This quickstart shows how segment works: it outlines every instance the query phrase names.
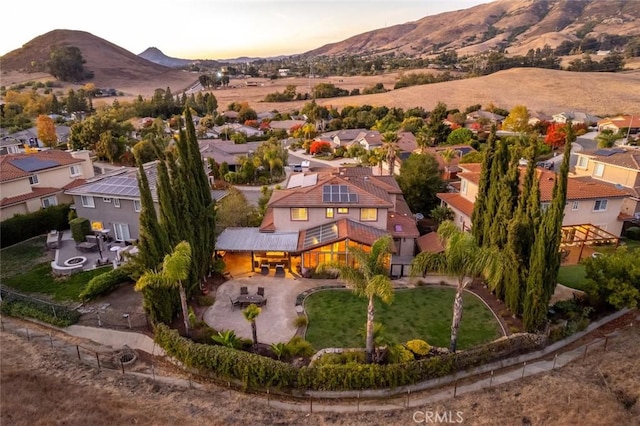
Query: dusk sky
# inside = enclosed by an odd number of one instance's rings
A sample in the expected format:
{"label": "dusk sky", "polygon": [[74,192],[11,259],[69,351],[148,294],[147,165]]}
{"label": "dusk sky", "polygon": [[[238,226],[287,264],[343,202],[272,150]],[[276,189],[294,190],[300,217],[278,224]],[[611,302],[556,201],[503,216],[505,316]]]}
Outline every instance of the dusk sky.
{"label": "dusk sky", "polygon": [[0,56],[20,47],[34,38],[56,29],[65,29],[86,31],[137,54],[150,47],[157,47],[167,56],[189,59],[224,59],[242,56],[269,56],[299,54],[371,30],[418,20],[428,15],[471,7],[490,0],[400,0],[396,1],[380,0],[357,1],[349,0],[274,0],[153,0],[112,0],[104,2],[69,0],[10,0],[1,2],[0,11],[3,18],[0,27]]}

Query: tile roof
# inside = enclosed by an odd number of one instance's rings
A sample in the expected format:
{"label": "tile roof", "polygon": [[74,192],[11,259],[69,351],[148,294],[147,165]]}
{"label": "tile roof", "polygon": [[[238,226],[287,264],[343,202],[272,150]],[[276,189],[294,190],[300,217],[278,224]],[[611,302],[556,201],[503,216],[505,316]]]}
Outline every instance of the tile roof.
{"label": "tile roof", "polygon": [[593,159],[593,160],[607,164],[610,164],[635,170],[640,171],[640,150],[627,149],[621,148],[613,148],[611,149],[599,149],[594,151],[577,153],[579,155],[583,155]]}
{"label": "tile roof", "polygon": [[10,205],[20,204],[28,200],[34,199],[58,193],[62,192],[61,188],[43,187],[32,187],[32,191],[28,193],[22,194],[12,197],[8,197],[0,199],[0,207],[6,207]]}
{"label": "tile roof", "polygon": [[388,233],[384,230],[380,229],[347,219],[341,219],[337,221],[317,226],[300,232],[298,243],[298,251],[304,251],[343,240],[347,238],[352,241],[370,246],[380,237]]}
{"label": "tile roof", "polygon": [[30,153],[8,154],[0,156],[0,181],[4,182],[16,179],[25,178],[41,171],[74,164],[82,163],[85,160],[74,158],[69,152],[57,150],[45,150],[40,152]]}
{"label": "tile roof", "polygon": [[614,126],[619,129],[624,128],[640,128],[640,116],[630,116],[626,115],[624,116],[618,116],[609,118],[605,118],[598,121],[598,127],[607,126]]}
{"label": "tile roof", "polygon": [[466,215],[469,219],[473,213],[474,203],[465,198],[461,195],[457,193],[438,193],[437,197],[444,201],[445,203]]}
{"label": "tile roof", "polygon": [[405,238],[416,238],[420,236],[414,217],[411,215],[407,215],[389,212],[387,223],[387,232],[394,237]]}
{"label": "tile roof", "polygon": [[439,253],[444,251],[444,247],[437,233],[435,232],[431,232],[421,236],[416,240],[420,252],[424,252]]}

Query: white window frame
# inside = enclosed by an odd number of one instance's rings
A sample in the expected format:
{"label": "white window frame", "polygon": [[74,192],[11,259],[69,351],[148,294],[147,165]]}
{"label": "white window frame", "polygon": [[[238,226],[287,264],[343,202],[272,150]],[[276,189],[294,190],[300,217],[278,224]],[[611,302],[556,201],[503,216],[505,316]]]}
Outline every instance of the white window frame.
{"label": "white window frame", "polygon": [[137,212],[141,212],[141,201],[139,200],[133,200],[134,211]]}
{"label": "white window frame", "polygon": [[588,168],[588,158],[584,156],[578,156],[578,161],[576,166],[577,168],[586,169]]}
{"label": "white window frame", "polygon": [[334,218],[335,216],[335,208],[331,207],[329,207],[325,209],[325,217],[328,218]]}
{"label": "white window frame", "polygon": [[81,205],[84,207],[91,208],[95,208],[95,204],[94,197],[90,196],[81,195]]}
{"label": "white window frame", "polygon": [[291,220],[294,221],[308,221],[308,208],[291,208]]}
{"label": "white window frame", "polygon": [[571,210],[573,211],[577,211],[579,208],[579,206],[580,202],[578,201],[574,201],[572,202],[572,206]]}
{"label": "white window frame", "polygon": [[130,230],[129,229],[129,225],[125,223],[113,223],[113,228],[115,236],[116,241],[124,241],[131,240]]}
{"label": "white window frame", "polygon": [[82,175],[82,171],[80,166],[78,165],[71,165],[69,168],[70,173],[70,177],[75,177],[80,176]]}
{"label": "white window frame", "polygon": [[121,207],[120,200],[119,198],[115,198],[114,197],[113,202],[114,207],[119,208]]}
{"label": "white window frame", "polygon": [[467,187],[468,185],[466,180],[465,179],[461,179],[461,193],[463,194],[467,194]]}
{"label": "white window frame", "polygon": [[605,165],[602,163],[596,163],[594,167],[593,176],[598,177],[602,177],[604,173]]}
{"label": "white window frame", "polygon": [[349,208],[345,207],[338,207],[337,209],[337,213],[340,214],[348,214],[349,212]]}
{"label": "white window frame", "polygon": [[602,212],[606,211],[607,207],[608,201],[607,199],[598,199],[594,201],[594,206],[593,211],[596,212]]}
{"label": "white window frame", "polygon": [[29,178],[30,185],[35,185],[39,184],[39,180],[38,175],[34,174],[35,175],[30,175]]}
{"label": "white window frame", "polygon": [[[41,198],[41,205],[45,208],[52,206],[58,205],[57,198],[54,194],[53,196],[50,196]],[[47,201],[50,203],[47,205],[45,205],[45,201]]]}

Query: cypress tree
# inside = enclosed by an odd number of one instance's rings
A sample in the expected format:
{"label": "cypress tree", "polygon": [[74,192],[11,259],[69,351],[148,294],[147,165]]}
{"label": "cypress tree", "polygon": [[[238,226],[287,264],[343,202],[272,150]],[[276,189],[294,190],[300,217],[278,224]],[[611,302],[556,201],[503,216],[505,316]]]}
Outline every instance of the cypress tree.
{"label": "cypress tree", "polygon": [[485,211],[490,184],[490,177],[495,151],[496,127],[492,126],[491,132],[488,138],[485,154],[482,164],[477,196],[474,203],[474,207],[471,218],[472,224],[472,234],[478,246],[482,246],[484,242],[484,233]]}
{"label": "cypress tree", "polygon": [[[488,247],[491,245],[491,230],[499,209],[500,200],[504,195],[501,191],[501,183],[508,170],[509,164],[509,157],[508,148],[506,142],[502,140],[498,142],[496,153],[492,162],[491,173],[489,177],[489,185],[484,217],[482,234],[483,246]],[[504,222],[502,225],[505,226]]]}
{"label": "cypress tree", "polygon": [[158,200],[160,207],[160,221],[167,235],[170,248],[173,247],[180,241],[179,236],[177,213],[174,209],[172,188],[168,170],[163,154],[157,164],[157,188]]}
{"label": "cypress tree", "polygon": [[547,233],[544,225],[546,221],[543,221],[537,231],[530,261],[529,272],[526,283],[526,291],[524,296],[523,311],[523,321],[525,329],[529,332],[535,332],[541,329],[546,319],[548,307],[548,300],[545,296],[544,281],[546,266],[545,258],[546,252],[546,239]]}

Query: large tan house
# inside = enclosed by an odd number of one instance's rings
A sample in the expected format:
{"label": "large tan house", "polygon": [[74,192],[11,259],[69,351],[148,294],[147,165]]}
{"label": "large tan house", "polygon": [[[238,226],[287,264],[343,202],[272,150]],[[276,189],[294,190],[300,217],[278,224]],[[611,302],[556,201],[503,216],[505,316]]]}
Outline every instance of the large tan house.
{"label": "large tan house", "polygon": [[72,151],[46,150],[32,153],[9,154],[0,156],[0,219],[5,220],[19,214],[30,213],[49,206],[72,202],[72,197],[63,192],[81,183],[86,179],[94,176],[93,166],[88,151]]}
{"label": "large tan house", "polygon": [[[629,192],[610,184],[599,182],[589,177],[569,176],[567,187],[567,201],[564,212],[563,226],[580,225],[594,225],[610,234],[620,236],[623,222],[619,217]],[[463,172],[458,174],[460,178],[460,190],[456,193],[443,193],[437,194],[443,204],[449,207],[454,213],[454,219],[458,226],[467,230],[471,228],[471,217],[477,195],[481,169],[481,164],[459,164]],[[536,172],[539,180],[541,196],[541,208],[546,209],[552,201],[552,193],[557,174],[553,172],[537,167]],[[526,168],[522,167],[521,172]]]}
{"label": "large tan house", "polygon": [[299,173],[291,176],[285,188],[274,192],[268,204],[265,216],[260,228],[228,228],[217,238],[216,250],[250,253],[252,264],[269,256],[269,252],[275,252],[291,266],[292,259],[303,273],[316,267],[321,263],[349,261],[349,247],[356,246],[366,248],[383,235],[392,235],[395,247],[390,267],[392,275],[407,275],[415,252],[415,241],[419,234],[415,220],[393,176],[374,176],[370,168],[356,167],[341,167],[327,172]]}
{"label": "large tan house", "polygon": [[585,182],[590,181],[597,182],[624,191],[627,196],[623,199],[619,214],[620,221],[635,222],[640,221],[640,150],[627,148],[611,148],[609,149],[599,149],[593,152],[576,152],[577,161],[574,171],[575,176]]}

